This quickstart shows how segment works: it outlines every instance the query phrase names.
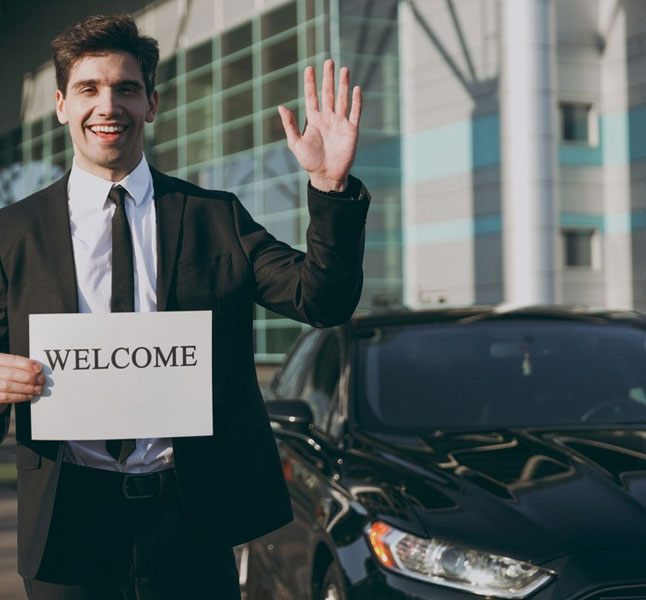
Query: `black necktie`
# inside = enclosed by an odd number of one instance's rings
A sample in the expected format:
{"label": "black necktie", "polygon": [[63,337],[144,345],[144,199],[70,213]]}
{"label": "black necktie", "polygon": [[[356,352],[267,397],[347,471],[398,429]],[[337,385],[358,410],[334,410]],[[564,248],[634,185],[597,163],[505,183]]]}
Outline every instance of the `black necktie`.
{"label": "black necktie", "polygon": [[[134,274],[132,240],[125,209],[125,200],[126,190],[120,186],[115,186],[110,189],[109,198],[116,206],[112,221],[112,281],[111,312],[134,312]],[[133,439],[117,440],[106,440],[106,449],[111,456],[122,464],[136,447],[136,441]]]}

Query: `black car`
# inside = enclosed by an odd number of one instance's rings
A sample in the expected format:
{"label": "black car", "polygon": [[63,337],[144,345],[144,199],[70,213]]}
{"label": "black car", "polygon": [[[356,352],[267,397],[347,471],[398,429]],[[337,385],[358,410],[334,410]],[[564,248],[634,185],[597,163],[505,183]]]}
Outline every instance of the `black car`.
{"label": "black car", "polygon": [[297,343],[272,384],[268,404],[296,517],[291,524],[250,544],[244,551],[243,575],[249,600],[427,600],[455,600],[481,596],[504,598],[623,600],[646,598],[646,317],[636,313],[549,308],[501,309],[471,308],[358,317],[342,327],[307,332]]}

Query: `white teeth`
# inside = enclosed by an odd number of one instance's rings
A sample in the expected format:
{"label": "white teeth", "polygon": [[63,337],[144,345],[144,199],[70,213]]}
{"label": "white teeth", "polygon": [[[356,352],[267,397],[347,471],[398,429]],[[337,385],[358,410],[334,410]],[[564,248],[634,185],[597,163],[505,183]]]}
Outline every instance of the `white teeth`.
{"label": "white teeth", "polygon": [[125,128],[124,126],[105,126],[97,125],[90,128],[93,132],[110,133],[118,133],[122,132]]}

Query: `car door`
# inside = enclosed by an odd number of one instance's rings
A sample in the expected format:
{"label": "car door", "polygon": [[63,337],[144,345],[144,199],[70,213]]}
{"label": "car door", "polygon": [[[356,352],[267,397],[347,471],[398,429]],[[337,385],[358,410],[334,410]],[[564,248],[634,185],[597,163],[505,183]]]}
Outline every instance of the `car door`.
{"label": "car door", "polygon": [[[288,377],[289,381],[278,380],[274,388],[276,399],[302,399],[310,406],[314,420],[310,436],[276,429],[276,436],[294,513],[294,522],[265,538],[265,549],[272,557],[276,589],[271,596],[302,600],[310,598],[311,586],[311,568],[314,550],[319,540],[325,537],[325,526],[330,510],[330,481],[335,471],[333,451],[334,443],[327,433],[329,418],[337,397],[341,367],[341,348],[339,336],[336,330],[318,331],[317,338],[299,358],[300,370],[290,360],[280,375]],[[293,373],[298,371],[302,374],[296,385]]]}

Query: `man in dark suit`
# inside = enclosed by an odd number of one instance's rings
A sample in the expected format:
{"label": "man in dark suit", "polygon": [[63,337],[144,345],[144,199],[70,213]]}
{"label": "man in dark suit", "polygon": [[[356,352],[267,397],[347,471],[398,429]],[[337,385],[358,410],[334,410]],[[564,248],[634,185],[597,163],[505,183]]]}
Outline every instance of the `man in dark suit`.
{"label": "man in dark suit", "polygon": [[[312,68],[304,72],[307,127],[301,134],[289,109],[279,107],[289,146],[310,177],[308,199],[311,221],[307,234],[307,253],[299,252],[276,240],[250,217],[234,194],[206,190],[149,168],[143,155],[143,123],[154,121],[158,99],[153,80],[158,59],[157,42],[139,34],[133,20],[126,16],[91,17],[62,33],[53,43],[57,80],[56,108],[59,121],[68,124],[75,151],[74,167],[58,183],[0,211],[0,435],[6,435],[11,405],[15,406],[17,443],[19,569],[31,599],[162,598],[239,598],[231,547],[288,523],[292,514],[272,433],[257,384],[253,358],[252,303],[319,327],[333,325],[348,319],[360,298],[364,227],[369,196],[359,181],[348,175],[356,149],[361,103],[360,89],[354,87],[349,114],[349,73],[342,68],[336,98],[333,63],[325,61],[320,108]],[[104,441],[38,441],[31,438],[29,401],[43,394],[47,385],[39,363],[28,358],[28,316],[40,313],[206,310],[213,313],[213,436],[168,439]]]}

